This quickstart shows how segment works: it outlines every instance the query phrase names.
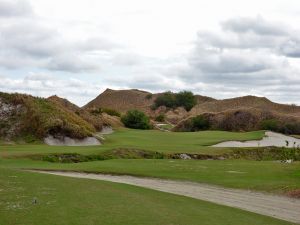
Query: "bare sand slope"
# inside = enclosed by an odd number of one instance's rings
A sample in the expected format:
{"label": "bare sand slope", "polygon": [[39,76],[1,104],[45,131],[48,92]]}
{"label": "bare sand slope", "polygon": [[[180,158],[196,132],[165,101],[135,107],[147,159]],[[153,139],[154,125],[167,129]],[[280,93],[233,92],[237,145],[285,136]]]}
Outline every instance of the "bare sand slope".
{"label": "bare sand slope", "polygon": [[59,139],[49,135],[48,137],[44,138],[44,140],[45,144],[53,146],[88,146],[101,145],[101,144],[98,139],[97,139],[94,137],[87,137],[83,139],[75,139],[67,137],[62,138],[64,139]]}
{"label": "bare sand slope", "polygon": [[170,193],[186,196],[219,204],[234,207],[272,217],[296,223],[300,223],[300,200],[286,197],[249,191],[225,188],[209,185],[190,182],[166,180],[151,178],[144,178],[129,176],[119,176],[99,174],[53,171],[34,171],[37,172],[70,177],[91,179],[108,181],[133,185]]}
{"label": "bare sand slope", "polygon": [[285,135],[278,133],[268,131],[264,134],[266,135],[263,139],[259,140],[247,141],[242,142],[238,141],[229,141],[218,143],[220,144],[213,145],[213,147],[265,147],[269,146],[284,147],[288,147],[290,148],[295,147],[299,147],[300,145],[300,139]]}

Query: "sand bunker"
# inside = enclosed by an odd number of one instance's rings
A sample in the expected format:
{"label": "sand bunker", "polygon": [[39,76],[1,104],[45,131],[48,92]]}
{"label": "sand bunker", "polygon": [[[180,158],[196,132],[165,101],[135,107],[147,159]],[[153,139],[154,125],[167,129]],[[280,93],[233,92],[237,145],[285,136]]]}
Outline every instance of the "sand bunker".
{"label": "sand bunker", "polygon": [[292,148],[293,147],[299,147],[300,145],[300,139],[299,139],[281,134],[269,131],[268,131],[264,134],[267,136],[260,140],[247,141],[243,142],[237,141],[226,141],[212,146],[215,147],[265,147],[269,146],[284,147]]}
{"label": "sand bunker", "polygon": [[54,138],[53,136],[49,136],[45,138],[44,137],[44,142],[49,145],[56,146],[86,146],[101,145],[100,141],[94,137],[87,137],[83,139],[73,139],[68,137],[58,138]]}
{"label": "sand bunker", "polygon": [[111,126],[103,126],[102,130],[97,134],[112,134],[114,132]]}

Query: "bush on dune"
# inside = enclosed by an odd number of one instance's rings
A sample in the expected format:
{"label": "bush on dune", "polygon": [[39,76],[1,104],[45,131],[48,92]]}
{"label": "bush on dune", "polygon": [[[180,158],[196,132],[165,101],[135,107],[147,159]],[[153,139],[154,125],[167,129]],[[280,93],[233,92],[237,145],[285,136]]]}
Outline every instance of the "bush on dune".
{"label": "bush on dune", "polygon": [[143,112],[136,110],[129,110],[121,119],[121,120],[126,127],[136,129],[149,129],[151,128],[149,119]]}
{"label": "bush on dune", "polygon": [[105,113],[111,116],[115,116],[119,117],[122,115],[119,112],[113,109],[107,108],[98,108],[90,110],[90,113],[94,115],[102,115],[100,114]]}
{"label": "bush on dune", "polygon": [[268,120],[263,120],[261,123],[261,129],[265,130],[278,131],[279,129],[279,121],[275,119],[266,119]]}
{"label": "bush on dune", "polygon": [[189,111],[195,106],[197,102],[196,98],[192,92],[188,91],[184,91],[177,93],[173,93],[169,91],[167,92],[166,92],[156,98],[154,104],[154,109],[159,107],[161,106],[165,106],[169,108],[183,107],[188,111]]}
{"label": "bush on dune", "polygon": [[165,106],[169,108],[175,108],[176,106],[176,101],[175,96],[172,92],[168,91],[169,92],[166,92],[159,96],[155,99],[155,107],[157,108],[161,106]]}
{"label": "bush on dune", "polygon": [[188,111],[190,111],[197,103],[196,99],[193,93],[189,91],[184,91],[177,93],[175,96],[177,106],[181,106],[185,108]]}
{"label": "bush on dune", "polygon": [[165,115],[163,114],[158,115],[156,118],[155,116],[155,121],[160,122],[164,122],[165,120]]}
{"label": "bush on dune", "polygon": [[195,131],[206,130],[210,128],[210,125],[209,120],[202,115],[199,115],[197,116],[193,118],[192,117],[191,123],[192,127],[191,131]]}

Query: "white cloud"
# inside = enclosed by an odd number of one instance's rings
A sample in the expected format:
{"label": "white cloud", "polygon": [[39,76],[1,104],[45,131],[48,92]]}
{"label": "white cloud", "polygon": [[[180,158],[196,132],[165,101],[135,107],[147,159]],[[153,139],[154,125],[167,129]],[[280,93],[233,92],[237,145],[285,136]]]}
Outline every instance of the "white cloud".
{"label": "white cloud", "polygon": [[31,94],[37,96],[48,97],[55,94],[61,97],[66,98],[80,106],[82,106],[92,99],[107,87],[97,84],[89,83],[75,78],[61,79],[56,76],[47,74],[35,73],[31,73],[23,78],[17,79],[10,78],[5,76],[0,76],[0,90],[3,91],[12,93],[17,92]]}
{"label": "white cloud", "polygon": [[[0,0],[0,71],[4,76],[0,77],[0,91],[18,91],[45,96],[56,94],[73,99],[78,104],[86,103],[87,99],[94,97],[105,87],[134,88],[141,88],[154,91],[190,89],[194,92],[219,98],[231,97],[247,94],[265,95],[275,101],[300,103],[298,91],[300,72],[299,62],[300,58],[300,14],[296,13],[300,7],[299,0],[260,1],[256,0],[248,1],[230,0],[226,1],[212,0],[208,1],[196,0],[167,0],[163,1],[129,0],[125,2],[114,0],[109,1],[101,0]],[[39,71],[30,76],[30,71]]]}
{"label": "white cloud", "polygon": [[[68,37],[65,32],[57,27],[52,23],[42,17],[33,14],[30,4],[26,1],[11,0],[11,2],[0,0],[0,13],[2,13],[0,17],[0,46],[1,50],[0,55],[0,67],[10,69],[21,69],[25,68],[30,69],[37,68],[47,70],[74,72],[76,73],[83,72],[93,71],[100,68],[100,62],[103,56],[109,55],[113,57],[116,50],[123,49],[122,45],[100,34],[93,34],[82,37]],[[11,15],[17,15],[14,17]]]}
{"label": "white cloud", "polygon": [[[212,92],[214,97],[223,96],[220,98],[231,97],[246,94],[253,94],[270,97],[272,100],[284,102],[295,102],[299,103],[299,96],[296,92],[296,88],[300,88],[300,70],[291,57],[296,58],[299,47],[295,44],[289,44],[288,40],[298,40],[298,33],[292,29],[282,25],[267,21],[261,17],[249,18],[233,18],[221,23],[222,30],[217,33],[201,31],[198,34],[196,42],[193,50],[188,58],[189,66],[183,71],[178,73],[179,79],[183,79],[192,86],[196,83],[201,83],[210,92]],[[289,88],[292,84],[293,88]]]}
{"label": "white cloud", "polygon": [[33,12],[31,6],[27,1],[17,0],[12,0],[14,1],[8,0],[1,0],[0,3],[0,17],[13,17],[26,16],[33,15]]}

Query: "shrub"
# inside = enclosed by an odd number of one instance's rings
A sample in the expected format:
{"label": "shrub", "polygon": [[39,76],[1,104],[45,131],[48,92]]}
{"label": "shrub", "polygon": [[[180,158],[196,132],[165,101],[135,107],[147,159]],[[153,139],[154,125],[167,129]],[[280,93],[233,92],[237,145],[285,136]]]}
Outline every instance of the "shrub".
{"label": "shrub", "polygon": [[93,108],[95,109],[91,109],[90,112],[90,113],[94,115],[98,115],[102,113],[102,109],[100,108]]}
{"label": "shrub", "polygon": [[109,114],[108,115],[120,117],[121,115],[119,112],[113,109],[104,108],[103,110],[102,108],[102,112]]}
{"label": "shrub", "polygon": [[103,113],[105,113],[109,115],[114,116],[120,117],[122,115],[119,112],[113,109],[105,108],[96,108],[98,109],[93,109],[89,112],[94,115],[99,115]]}
{"label": "shrub", "polygon": [[166,92],[159,96],[155,99],[155,104],[156,108],[157,108],[161,106],[165,106],[169,108],[175,108],[176,106],[176,101],[175,96],[172,92],[168,91],[170,92]]}
{"label": "shrub", "polygon": [[279,131],[282,133],[287,134],[300,134],[300,124],[299,122],[295,122],[293,123],[287,123],[283,124]]}
{"label": "shrub", "polygon": [[181,106],[185,108],[188,112],[189,111],[195,106],[197,102],[196,98],[192,92],[188,91],[182,91],[175,95],[176,103],[177,106]]}
{"label": "shrub", "polygon": [[253,113],[246,110],[238,110],[234,112],[225,113],[224,117],[220,120],[217,125],[216,125],[218,129],[230,131],[247,131],[255,129],[259,124],[259,118]]}
{"label": "shrub", "polygon": [[210,125],[209,120],[202,115],[199,115],[197,116],[193,118],[192,117],[191,124],[191,131],[193,131],[206,130],[210,128]]}
{"label": "shrub", "polygon": [[148,94],[147,94],[145,98],[148,100],[152,99],[152,94],[150,93]]}
{"label": "shrub", "polygon": [[278,131],[279,127],[279,122],[275,119],[267,119],[269,120],[264,120],[261,122],[261,126],[260,124],[261,129],[265,130]]}
{"label": "shrub", "polygon": [[142,112],[137,110],[129,110],[121,119],[121,120],[126,127],[136,129],[150,129],[150,125],[149,121],[150,121],[148,117]]}
{"label": "shrub", "polygon": [[155,121],[160,122],[164,122],[165,118],[165,115],[163,114],[158,115],[155,119]]}
{"label": "shrub", "polygon": [[196,98],[192,92],[188,91],[183,91],[176,94],[173,93],[169,91],[170,92],[166,92],[156,98],[154,104],[154,109],[159,107],[161,106],[165,106],[169,108],[174,108],[182,106],[183,107],[188,111],[191,110],[192,107],[196,105],[197,101]]}

